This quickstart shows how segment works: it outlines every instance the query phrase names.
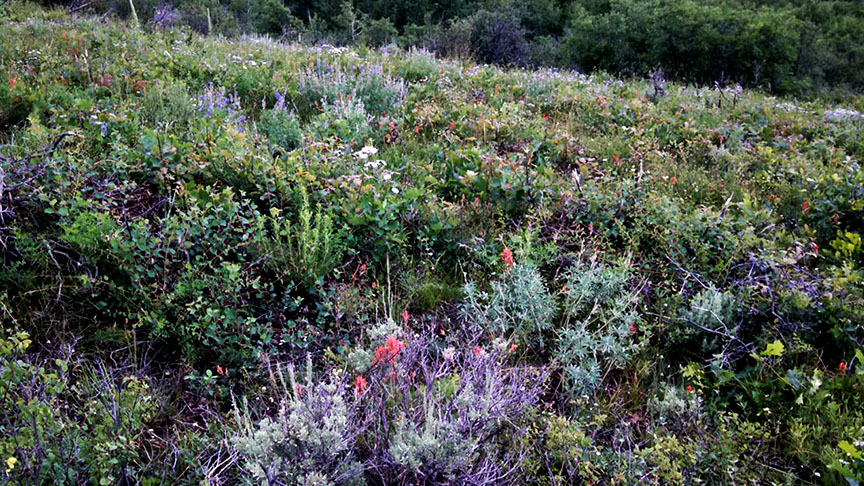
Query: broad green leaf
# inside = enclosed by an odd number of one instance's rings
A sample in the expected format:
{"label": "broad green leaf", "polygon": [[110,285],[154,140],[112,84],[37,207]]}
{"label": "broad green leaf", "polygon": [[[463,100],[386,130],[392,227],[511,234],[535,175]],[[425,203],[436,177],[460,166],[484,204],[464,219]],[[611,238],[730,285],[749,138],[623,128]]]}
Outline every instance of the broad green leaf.
{"label": "broad green leaf", "polygon": [[862,457],[862,453],[859,451],[851,444],[847,441],[844,440],[839,442],[838,447],[845,452],[855,459],[859,459]]}
{"label": "broad green leaf", "polygon": [[774,342],[766,344],[766,349],[760,353],[764,356],[781,356],[785,350],[785,346],[779,340],[775,340]]}

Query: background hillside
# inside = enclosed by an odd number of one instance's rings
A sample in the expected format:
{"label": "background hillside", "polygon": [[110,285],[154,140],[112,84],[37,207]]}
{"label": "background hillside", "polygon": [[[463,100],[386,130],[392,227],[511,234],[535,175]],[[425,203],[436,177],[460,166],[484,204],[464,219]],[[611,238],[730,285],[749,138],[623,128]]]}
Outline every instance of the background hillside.
{"label": "background hillside", "polygon": [[[861,97],[798,99],[731,84],[690,84],[643,77],[656,63],[633,64],[625,78],[560,69],[483,64],[415,49],[299,44],[262,36],[204,36],[185,26],[151,22],[149,7],[136,4],[138,22],[75,10],[9,1],[0,5],[0,480],[12,484],[304,484],[857,484],[864,479],[864,243],[863,119]],[[416,31],[433,36],[470,24],[472,37],[505,11],[449,4],[453,12],[428,7],[436,21]],[[600,3],[562,9],[562,25],[622,25],[611,17],[647,11],[636,2],[608,14]],[[321,40],[338,34],[335,15],[291,5],[300,37],[319,21]],[[820,4],[779,3],[770,9],[716,2],[712,9],[753,9],[765,15],[789,15]],[[517,23],[532,47],[546,21],[529,19],[540,7],[525,10]],[[238,34],[257,17],[225,16],[210,22]],[[402,33],[421,20],[393,7],[390,17]],[[362,3],[366,31],[386,7]],[[667,8],[701,8],[698,3],[657,3],[650,15],[668,15]],[[669,75],[690,77],[688,55],[678,68],[663,64]],[[544,33],[576,43],[569,26]],[[175,6],[190,23],[192,4]],[[787,25],[765,20],[763,33]],[[681,48],[704,49],[691,42],[674,41]],[[762,67],[760,76],[789,75]],[[853,36],[858,24],[836,30]]]}
{"label": "background hillside", "polygon": [[[200,32],[234,36],[245,33],[269,34],[311,43],[381,45],[396,43],[403,47],[418,46],[442,54],[507,65],[575,68],[583,72],[601,70],[619,75],[640,77],[660,68],[675,79],[703,85],[736,83],[784,94],[811,95],[829,90],[839,96],[851,91],[860,93],[864,83],[864,4],[858,1],[812,0],[457,0],[453,1],[355,0],[294,1],[290,0],[136,0],[134,4],[139,20],[167,25],[184,24]],[[128,0],[79,1],[82,10],[129,17],[132,11]]]}

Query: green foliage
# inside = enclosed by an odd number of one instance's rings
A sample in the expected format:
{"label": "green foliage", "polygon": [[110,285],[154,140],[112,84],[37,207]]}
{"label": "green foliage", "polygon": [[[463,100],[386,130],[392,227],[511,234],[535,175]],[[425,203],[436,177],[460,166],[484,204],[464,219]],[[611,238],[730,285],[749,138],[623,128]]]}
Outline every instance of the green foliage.
{"label": "green foliage", "polygon": [[398,35],[398,31],[388,17],[378,19],[373,19],[367,22],[360,37],[361,42],[371,46],[383,46],[394,42]]}
{"label": "green foliage", "polygon": [[195,107],[191,97],[184,83],[175,83],[155,82],[141,86],[141,108],[139,112],[142,121],[149,125],[163,127],[178,124],[185,124],[192,116]]}
{"label": "green foliage", "polygon": [[727,293],[721,292],[712,286],[702,290],[693,297],[688,308],[681,308],[680,323],[676,323],[670,331],[670,338],[672,343],[684,346],[698,344],[704,353],[711,353],[719,351],[721,346],[737,332],[737,326],[738,304],[732,296]]}
{"label": "green foliage", "polygon": [[[11,329],[0,340],[0,403],[3,409],[0,425],[5,432],[0,444],[0,450],[6,471],[2,474],[14,484],[41,484],[46,483],[69,484],[84,482],[107,485],[136,479],[145,465],[139,454],[139,443],[146,427],[154,417],[160,403],[159,398],[145,380],[134,375],[121,375],[101,364],[72,371],[69,356],[51,361],[41,359],[34,353],[28,353],[32,341],[27,333]],[[81,410],[70,409],[67,403],[83,403]]]}
{"label": "green foliage", "polygon": [[338,142],[359,146],[364,144],[372,138],[374,132],[370,124],[370,120],[362,100],[356,96],[352,98],[348,97],[344,100],[336,100],[322,105],[322,112],[312,119],[308,128],[315,139],[323,141],[334,137]]}
{"label": "green foliage", "polygon": [[264,224],[268,225],[273,236],[263,242],[262,249],[272,270],[281,280],[309,287],[322,283],[323,278],[328,276],[340,261],[342,248],[330,217],[320,209],[313,213],[306,190],[301,190],[301,203],[297,217],[297,222],[293,224],[282,216],[277,208],[271,208],[270,218],[261,221],[260,231],[265,231]]}
{"label": "green foliage", "polygon": [[273,108],[262,113],[259,125],[261,130],[271,142],[284,150],[290,151],[299,147],[302,142],[302,131],[299,121],[296,116],[286,111],[285,109]]}
{"label": "green foliage", "polygon": [[5,478],[15,477],[21,479],[21,484],[56,479],[63,481],[74,480],[77,475],[76,471],[70,469],[77,459],[73,453],[75,435],[62,433],[64,423],[60,414],[60,395],[68,386],[66,378],[67,362],[58,359],[55,363],[43,365],[24,359],[32,340],[27,333],[11,329],[0,338],[0,401],[4,412],[2,422],[4,437],[0,444],[0,454],[7,467]]}
{"label": "green foliage", "polygon": [[[847,2],[652,0],[416,3],[414,11],[395,1],[261,3],[178,2],[173,7],[136,0],[139,28],[85,11],[50,10],[18,1],[0,4],[0,315],[4,329],[0,346],[0,477],[13,483],[208,484],[260,482],[265,471],[285,483],[482,484],[493,478],[505,484],[832,484],[860,480],[864,275],[860,227],[864,227],[862,98],[826,92],[818,99],[774,98],[746,86],[793,94],[836,82],[855,88],[860,10]],[[579,60],[629,76],[477,65],[470,58],[521,65]],[[309,357],[311,370],[296,385],[273,365]],[[425,49],[335,47],[325,42],[388,43],[401,28],[400,45],[422,44]],[[267,28],[281,38],[200,36],[194,30],[236,36]],[[662,66],[670,81],[639,79]],[[127,0],[103,4],[128,16]]]}

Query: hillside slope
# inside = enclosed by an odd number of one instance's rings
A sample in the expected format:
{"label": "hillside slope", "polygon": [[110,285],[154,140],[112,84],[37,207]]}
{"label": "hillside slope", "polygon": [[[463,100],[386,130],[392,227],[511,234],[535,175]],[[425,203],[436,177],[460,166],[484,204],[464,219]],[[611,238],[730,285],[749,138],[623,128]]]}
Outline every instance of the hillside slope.
{"label": "hillside slope", "polygon": [[864,116],[845,107],[781,100],[752,91],[637,82],[551,70],[511,70],[438,59],[427,53],[286,45],[262,38],[229,40],[174,30],[152,32],[109,21],[13,3],[0,6],[0,440],[1,476],[15,484],[511,484],[841,484],[864,480],[864,353],[864,171]]}

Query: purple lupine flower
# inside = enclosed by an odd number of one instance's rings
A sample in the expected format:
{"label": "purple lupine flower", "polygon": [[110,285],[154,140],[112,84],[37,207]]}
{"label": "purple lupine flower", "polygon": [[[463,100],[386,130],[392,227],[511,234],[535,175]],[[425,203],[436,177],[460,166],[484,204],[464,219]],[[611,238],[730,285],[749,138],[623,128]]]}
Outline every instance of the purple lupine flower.
{"label": "purple lupine flower", "polygon": [[93,121],[90,122],[91,125],[96,125],[100,126],[100,130],[103,137],[108,135],[107,134],[107,122]]}

